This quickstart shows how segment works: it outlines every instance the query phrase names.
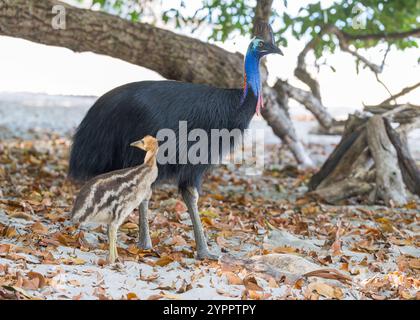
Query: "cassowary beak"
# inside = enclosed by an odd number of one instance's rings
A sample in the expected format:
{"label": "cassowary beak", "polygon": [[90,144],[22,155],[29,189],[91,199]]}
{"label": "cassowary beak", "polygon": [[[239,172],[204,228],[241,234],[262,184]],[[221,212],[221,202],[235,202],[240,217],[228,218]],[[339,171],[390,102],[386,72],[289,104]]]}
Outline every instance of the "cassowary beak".
{"label": "cassowary beak", "polygon": [[282,56],[284,55],[280,48],[279,48],[274,44],[270,44],[269,47],[269,53],[278,54],[282,55]]}

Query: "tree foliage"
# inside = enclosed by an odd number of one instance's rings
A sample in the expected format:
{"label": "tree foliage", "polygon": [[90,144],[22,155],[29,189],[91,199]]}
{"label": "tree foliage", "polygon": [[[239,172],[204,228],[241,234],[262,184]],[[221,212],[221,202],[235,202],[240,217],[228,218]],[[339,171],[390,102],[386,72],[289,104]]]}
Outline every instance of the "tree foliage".
{"label": "tree foliage", "polygon": [[[329,8],[322,8],[319,2],[300,8],[298,16],[290,16],[285,12],[283,15],[284,26],[280,32],[283,33],[290,28],[294,37],[298,39],[308,34],[315,38],[324,26],[329,25],[333,25],[347,34],[356,48],[367,48],[375,46],[381,41],[387,42],[390,45],[394,45],[399,49],[418,46],[418,42],[409,37],[388,37],[387,35],[406,32],[420,28],[420,1],[416,0],[399,1],[393,0],[364,0],[360,1],[348,0],[343,0],[333,3]],[[337,49],[337,42],[332,35],[324,35],[314,50],[318,58],[325,48],[333,52]],[[385,35],[383,37],[363,37],[369,35]]]}
{"label": "tree foliage", "polygon": [[[375,46],[381,41],[402,50],[411,47],[418,47],[418,40],[411,36],[403,36],[387,37],[391,34],[409,32],[420,28],[420,0],[407,0],[403,1],[391,0],[338,0],[326,7],[322,5],[323,1],[314,2],[309,4],[303,1],[299,10],[294,14],[290,12],[288,0],[275,1],[271,19],[274,23],[277,40],[281,45],[287,46],[287,39],[290,35],[299,40],[306,36],[317,37],[323,28],[333,25],[350,37],[347,38],[357,48],[369,48]],[[148,3],[154,2],[161,5],[162,10],[159,14],[164,23],[172,23],[178,28],[182,28],[188,25],[193,27],[193,31],[198,27],[205,24],[213,31],[209,34],[209,39],[222,41],[239,34],[243,35],[250,34],[256,0],[202,0],[197,9],[191,10],[185,10],[192,3],[186,0],[172,1],[168,10],[166,1],[146,0],[93,0],[93,5],[98,5],[105,10],[135,21],[141,21],[144,7]],[[326,49],[334,53],[338,46],[338,40],[331,34],[324,34],[317,43],[314,49],[316,56],[320,57]],[[274,9],[280,7],[284,9],[281,13]],[[376,35],[377,37],[365,37],[368,35]]]}

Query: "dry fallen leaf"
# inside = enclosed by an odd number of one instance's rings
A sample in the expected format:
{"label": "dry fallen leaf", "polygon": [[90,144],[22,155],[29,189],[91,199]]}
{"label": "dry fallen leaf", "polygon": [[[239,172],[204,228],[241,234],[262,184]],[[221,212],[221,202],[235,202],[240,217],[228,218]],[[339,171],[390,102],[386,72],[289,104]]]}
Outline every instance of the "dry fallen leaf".
{"label": "dry fallen leaf", "polygon": [[137,224],[129,222],[128,222],[124,224],[119,228],[122,230],[138,230],[139,228]]}
{"label": "dry fallen leaf", "polygon": [[81,300],[82,296],[83,298],[83,293],[81,292],[77,295],[72,297],[72,300]]}
{"label": "dry fallen leaf", "polygon": [[43,234],[47,234],[48,232],[48,228],[40,222],[38,221],[39,222],[35,222],[31,227],[31,228],[34,233]]}
{"label": "dry fallen leaf", "polygon": [[277,253],[292,254],[297,252],[298,250],[297,248],[285,246],[280,246],[272,249],[271,252],[267,250],[268,251],[263,253],[267,254],[272,253]]}
{"label": "dry fallen leaf", "polygon": [[130,292],[128,293],[127,294],[127,300],[139,300],[139,299],[135,293],[131,292]]}
{"label": "dry fallen leaf", "polygon": [[6,289],[14,291],[22,295],[24,298],[29,299],[35,299],[34,297],[30,295],[30,294],[20,287],[16,286],[4,286]]}
{"label": "dry fallen leaf", "polygon": [[24,279],[23,278],[21,287],[27,290],[36,290],[39,288],[40,284],[40,282],[38,278],[33,278],[31,279]]}
{"label": "dry fallen leaf", "polygon": [[411,201],[409,202],[405,205],[403,206],[407,209],[413,209],[413,210],[417,209],[417,205],[415,201]]}
{"label": "dry fallen leaf", "polygon": [[341,289],[337,287],[333,287],[325,283],[316,281],[318,282],[313,282],[308,285],[308,289],[311,291],[315,291],[319,294],[327,298],[342,299],[344,295]]}
{"label": "dry fallen leaf", "polygon": [[260,300],[264,299],[265,296],[264,293],[259,292],[254,290],[249,290],[247,291],[248,297],[249,299],[256,300]]}
{"label": "dry fallen leaf", "polygon": [[77,279],[73,279],[66,282],[69,284],[69,285],[78,287],[82,285],[81,284]]}
{"label": "dry fallen leaf", "polygon": [[143,281],[150,282],[157,280],[159,278],[159,274],[157,273],[153,274],[149,276],[144,276],[140,273],[139,279]]}
{"label": "dry fallen leaf", "polygon": [[191,283],[189,283],[184,279],[181,285],[176,292],[177,293],[183,293],[192,289],[192,287]]}
{"label": "dry fallen leaf", "polygon": [[10,244],[0,244],[0,254],[6,254],[10,252],[11,246]]}
{"label": "dry fallen leaf", "polygon": [[226,275],[227,279],[229,285],[242,285],[243,283],[243,281],[239,276],[232,272],[225,272],[224,274]]}
{"label": "dry fallen leaf", "polygon": [[304,274],[303,276],[308,277],[318,277],[328,279],[332,279],[340,281],[346,283],[351,282],[352,280],[349,276],[345,275],[334,269],[330,268],[326,268],[324,269],[320,269],[311,271]]}
{"label": "dry fallen leaf", "polygon": [[37,279],[38,281],[38,288],[42,288],[46,285],[46,281],[45,277],[42,274],[35,272],[32,271],[27,274],[27,275],[30,280]]}
{"label": "dry fallen leaf", "polygon": [[399,293],[402,298],[408,300],[415,299],[415,296],[413,296],[406,290],[401,290],[400,293]]}
{"label": "dry fallen leaf", "polygon": [[381,230],[384,232],[390,233],[393,232],[394,228],[391,221],[387,218],[382,217],[380,218],[375,219],[380,225]]}
{"label": "dry fallen leaf", "polygon": [[107,265],[107,261],[105,259],[101,258],[99,260],[98,258],[97,264],[102,267],[103,266]]}
{"label": "dry fallen leaf", "polygon": [[175,246],[182,246],[187,245],[187,243],[183,237],[179,235],[174,235],[172,239],[171,244]]}
{"label": "dry fallen leaf", "polygon": [[332,245],[331,244],[331,249],[333,256],[337,256],[341,255],[341,241],[342,240],[338,239],[337,240],[336,239]]}
{"label": "dry fallen leaf", "polygon": [[408,265],[409,263],[410,268],[415,269],[420,269],[420,258],[413,258],[408,260]]}
{"label": "dry fallen leaf", "polygon": [[214,199],[220,201],[226,200],[225,199],[225,197],[223,195],[219,194],[211,194],[210,196]]}
{"label": "dry fallen leaf", "polygon": [[202,216],[201,219],[202,223],[207,226],[209,227],[213,227],[214,225],[213,219],[209,217],[205,216]]}
{"label": "dry fallen leaf", "polygon": [[246,288],[247,290],[252,291],[263,291],[263,288],[259,286],[255,277],[251,275],[247,275],[243,280],[243,284]]}
{"label": "dry fallen leaf", "polygon": [[13,227],[7,227],[4,233],[4,236],[7,238],[13,238],[17,236],[17,232],[15,228]]}
{"label": "dry fallen leaf", "polygon": [[162,292],[161,294],[160,292],[160,296],[163,298],[164,298],[172,300],[182,300],[182,297],[179,295],[171,294],[167,294]]}
{"label": "dry fallen leaf", "polygon": [[86,261],[80,258],[69,258],[67,259],[63,259],[62,258],[61,263],[68,265],[82,265],[86,264]]}
{"label": "dry fallen leaf", "polygon": [[166,255],[164,256],[163,256],[156,261],[155,260],[154,265],[156,265],[162,267],[163,267],[173,262],[174,260],[170,256]]}
{"label": "dry fallen leaf", "polygon": [[386,296],[381,295],[377,294],[371,294],[372,299],[377,300],[386,300]]}
{"label": "dry fallen leaf", "polygon": [[24,212],[15,212],[11,214],[8,216],[11,218],[19,219],[30,220],[34,219],[32,217],[32,216]]}
{"label": "dry fallen leaf", "polygon": [[279,286],[277,282],[274,278],[270,277],[270,278],[268,282],[270,288],[278,288]]}
{"label": "dry fallen leaf", "polygon": [[138,255],[140,252],[141,251],[136,245],[132,244],[127,248],[127,252],[133,255]]}

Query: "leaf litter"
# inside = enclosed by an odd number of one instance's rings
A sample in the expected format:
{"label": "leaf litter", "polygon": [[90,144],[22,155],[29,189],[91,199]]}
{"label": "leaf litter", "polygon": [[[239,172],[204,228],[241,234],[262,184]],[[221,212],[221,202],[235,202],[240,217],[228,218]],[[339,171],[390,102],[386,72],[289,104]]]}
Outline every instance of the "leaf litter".
{"label": "leaf litter", "polygon": [[[0,299],[151,299],[325,299],[419,299],[420,273],[419,203],[414,200],[403,208],[389,208],[354,202],[341,206],[333,206],[319,203],[305,196],[306,184],[312,172],[279,165],[278,151],[275,146],[267,146],[269,162],[262,176],[247,176],[240,166],[221,166],[205,179],[200,205],[202,222],[214,250],[220,254],[220,261],[195,261],[194,256],[195,244],[186,208],[174,188],[166,187],[155,191],[152,197],[150,223],[153,251],[141,251],[136,246],[138,227],[136,210],[121,227],[118,248],[121,259],[116,265],[111,266],[106,263],[107,245],[106,228],[97,225],[75,226],[67,218],[78,187],[66,180],[69,138],[53,134],[44,134],[33,140],[9,139],[0,142],[0,178],[1,186],[0,209]],[[324,153],[323,148],[316,146],[310,146],[313,152]],[[293,163],[290,155],[286,156],[282,163]]]}

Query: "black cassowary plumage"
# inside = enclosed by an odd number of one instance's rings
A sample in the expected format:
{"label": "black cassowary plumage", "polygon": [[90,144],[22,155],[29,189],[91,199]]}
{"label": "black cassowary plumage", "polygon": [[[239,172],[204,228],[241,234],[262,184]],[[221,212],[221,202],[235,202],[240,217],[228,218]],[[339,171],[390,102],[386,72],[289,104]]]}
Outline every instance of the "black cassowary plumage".
{"label": "black cassowary plumage", "polygon": [[[127,84],[112,90],[99,98],[88,112],[78,128],[74,137],[70,160],[69,176],[74,179],[83,181],[103,173],[140,164],[144,158],[144,153],[140,150],[129,146],[130,142],[135,141],[147,135],[155,136],[158,131],[165,128],[178,132],[179,121],[187,121],[188,130],[199,128],[205,130],[210,138],[210,129],[246,129],[254,114],[257,98],[250,89],[241,105],[242,89],[224,89],[198,84],[185,83],[174,81],[145,81]],[[188,187],[200,187],[202,175],[211,165],[203,164],[188,164],[170,164],[158,165],[159,173],[157,182],[168,181],[177,184],[180,189]]]}

